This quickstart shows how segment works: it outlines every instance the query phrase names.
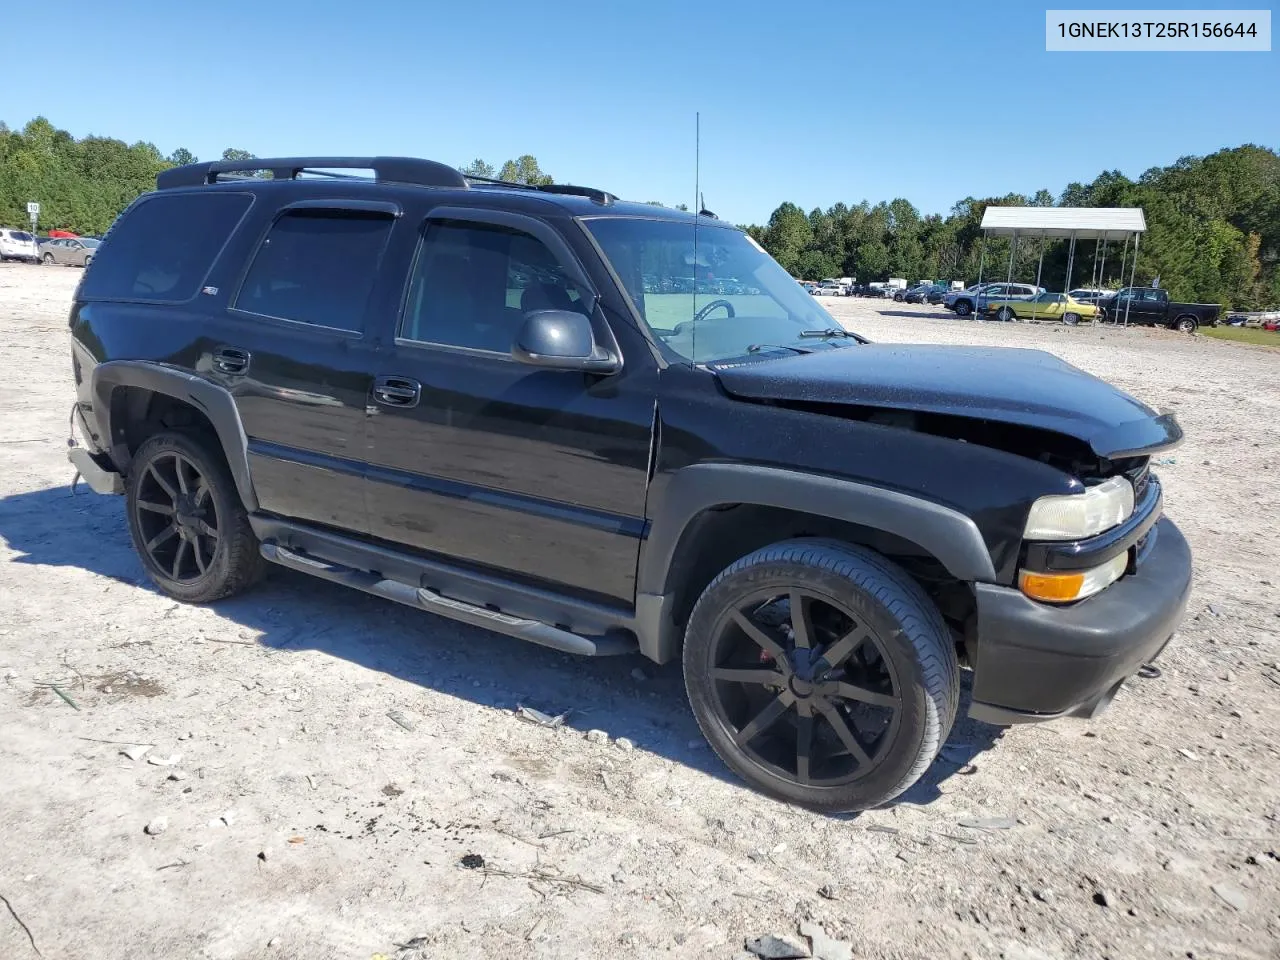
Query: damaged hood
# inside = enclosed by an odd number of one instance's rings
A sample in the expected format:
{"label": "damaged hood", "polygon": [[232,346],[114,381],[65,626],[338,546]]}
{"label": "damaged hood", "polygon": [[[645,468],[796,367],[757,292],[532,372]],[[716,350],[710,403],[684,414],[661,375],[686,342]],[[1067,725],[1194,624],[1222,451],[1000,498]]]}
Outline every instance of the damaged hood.
{"label": "damaged hood", "polygon": [[866,344],[768,360],[710,365],[728,394],[744,399],[786,402],[832,404],[933,413],[1030,426],[1070,436],[1087,444],[1097,456],[1109,458],[1149,454],[1180,442],[1183,433],[1171,414],[1161,415],[1128,394],[1046,352],[1026,349],[920,345]]}

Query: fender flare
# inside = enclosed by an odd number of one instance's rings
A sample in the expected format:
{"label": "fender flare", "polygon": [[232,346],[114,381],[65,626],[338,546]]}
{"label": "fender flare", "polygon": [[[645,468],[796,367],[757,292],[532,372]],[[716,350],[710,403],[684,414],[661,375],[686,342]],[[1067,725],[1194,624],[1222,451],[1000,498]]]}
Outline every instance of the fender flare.
{"label": "fender flare", "polygon": [[914,542],[937,558],[952,576],[966,582],[996,582],[996,576],[990,552],[974,520],[954,509],[919,497],[850,480],[761,466],[728,464],[696,464],[678,470],[667,479],[659,495],[640,554],[637,578],[637,631],[642,653],[660,663],[673,659],[679,647],[679,632],[671,617],[675,586],[669,579],[684,532],[695,517],[706,509],[728,504],[751,504],[819,514],[884,531]]}
{"label": "fender flare", "polygon": [[94,367],[91,378],[94,414],[102,437],[107,438],[111,459],[122,474],[127,472],[131,456],[123,442],[124,430],[112,422],[112,394],[117,387],[135,387],[166,395],[189,404],[202,412],[213,425],[240,496],[247,510],[252,512],[258,509],[258,502],[252,485],[247,452],[247,437],[233,397],[225,388],[186,371],[155,362],[123,360],[105,362]]}

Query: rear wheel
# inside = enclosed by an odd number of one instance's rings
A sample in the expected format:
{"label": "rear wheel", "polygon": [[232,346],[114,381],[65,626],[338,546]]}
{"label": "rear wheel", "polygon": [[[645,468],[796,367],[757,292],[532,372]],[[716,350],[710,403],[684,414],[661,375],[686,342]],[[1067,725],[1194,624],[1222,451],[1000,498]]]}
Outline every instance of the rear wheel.
{"label": "rear wheel", "polygon": [[1078,325],[1080,321],[1080,315],[1070,312],[1063,315],[1063,321],[1065,325]]}
{"label": "rear wheel", "polygon": [[1177,319],[1175,323],[1175,329],[1180,332],[1187,333],[1192,333],[1196,331],[1198,327],[1198,321],[1194,318],[1189,316],[1185,316]]}
{"label": "rear wheel", "polygon": [[887,802],[909,788],[930,765],[951,727],[957,709],[959,678],[954,644],[938,610],[915,581],[893,563],[873,551],[831,540],[794,540],[763,548],[729,566],[705,589],[690,618],[684,650],[684,673],[692,709],[705,736],[725,763],[753,787],[781,799],[828,812],[859,810]]}
{"label": "rear wheel", "polygon": [[266,567],[235,485],[222,455],[207,438],[166,431],[150,438],[143,444],[132,462],[126,487],[127,514],[131,538],[147,572],[160,591],[181,601],[197,603],[209,602],[238,593],[259,580]]}
{"label": "rear wheel", "polygon": [[1008,307],[1002,307],[997,311],[996,318],[1003,322],[1011,322],[1016,319],[1016,315],[1012,309]]}

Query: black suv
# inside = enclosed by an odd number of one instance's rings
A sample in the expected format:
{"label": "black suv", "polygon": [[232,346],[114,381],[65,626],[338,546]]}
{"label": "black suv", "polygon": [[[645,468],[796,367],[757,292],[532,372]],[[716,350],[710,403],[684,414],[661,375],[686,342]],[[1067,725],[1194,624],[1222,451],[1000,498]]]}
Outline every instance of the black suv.
{"label": "black suv", "polygon": [[[813,808],[844,811],[879,804],[905,791],[934,760],[959,708],[961,663],[973,670],[971,716],[997,724],[1097,713],[1130,675],[1160,652],[1181,620],[1192,576],[1188,544],[1162,512],[1161,488],[1147,461],[1182,438],[1175,420],[1042,351],[873,344],[845,331],[745,233],[714,218],[621,201],[604,191],[568,186],[523,187],[478,180],[431,161],[395,158],[292,158],[198,164],[169,170],[119,218],[81,282],[70,316],[76,386],[71,461],[95,491],[124,494],[131,538],[160,591],[189,602],[209,602],[249,587],[271,562],[458,620],[580,655],[639,653],[661,664],[681,656],[690,702],[705,735],[728,765],[758,789]],[[703,294],[730,277],[734,294]]]}

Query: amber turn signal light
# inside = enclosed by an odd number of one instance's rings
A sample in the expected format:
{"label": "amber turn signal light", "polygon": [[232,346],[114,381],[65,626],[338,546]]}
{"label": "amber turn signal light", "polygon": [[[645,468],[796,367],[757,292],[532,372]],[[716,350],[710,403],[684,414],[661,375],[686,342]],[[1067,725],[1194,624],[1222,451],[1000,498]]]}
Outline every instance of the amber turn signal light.
{"label": "amber turn signal light", "polygon": [[1020,572],[1019,585],[1023,593],[1033,599],[1049,602],[1067,602],[1079,598],[1085,578],[1084,572],[1056,574],[1038,573],[1024,570]]}

